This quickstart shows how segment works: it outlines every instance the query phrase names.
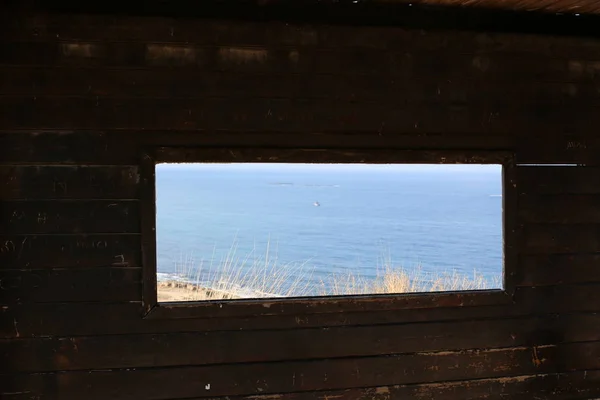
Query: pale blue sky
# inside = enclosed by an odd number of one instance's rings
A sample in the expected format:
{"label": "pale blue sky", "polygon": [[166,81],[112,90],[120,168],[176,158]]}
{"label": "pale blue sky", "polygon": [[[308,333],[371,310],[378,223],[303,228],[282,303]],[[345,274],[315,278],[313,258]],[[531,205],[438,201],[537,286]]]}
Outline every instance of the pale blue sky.
{"label": "pale blue sky", "polygon": [[333,171],[363,171],[367,170],[372,171],[423,171],[450,172],[454,173],[461,172],[481,172],[500,173],[502,166],[498,164],[310,164],[288,163],[182,163],[180,164],[158,164],[156,168],[160,170],[173,169],[243,169],[247,170],[251,169],[255,170],[286,169],[291,170],[314,171],[322,170]]}

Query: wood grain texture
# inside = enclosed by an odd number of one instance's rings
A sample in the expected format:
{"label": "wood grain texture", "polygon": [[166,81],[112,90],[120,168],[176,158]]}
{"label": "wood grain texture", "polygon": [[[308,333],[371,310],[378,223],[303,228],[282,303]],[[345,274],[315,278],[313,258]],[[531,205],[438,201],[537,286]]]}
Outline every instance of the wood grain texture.
{"label": "wood grain texture", "polygon": [[161,147],[156,149],[156,162],[243,162],[250,163],[254,162],[263,163],[355,163],[378,164],[408,164],[412,163],[435,164],[511,164],[513,156],[511,152],[499,151],[451,151],[383,149],[372,149],[368,150],[347,148],[343,150],[311,148],[280,149],[264,148],[223,148]]}
{"label": "wood grain texture", "polygon": [[0,219],[7,221],[0,230],[0,234],[64,234],[95,233],[140,233],[139,205],[137,201],[117,201],[113,200],[103,201],[96,200],[90,201],[78,201],[70,200],[46,201],[0,201]]}
{"label": "wood grain texture", "polygon": [[[535,317],[492,321],[487,320],[361,327],[279,330],[271,331],[158,334],[91,337],[75,337],[21,340],[12,342],[0,342],[0,353],[7,354],[13,364],[0,367],[1,372],[46,372],[58,370],[76,370],[196,365],[225,364],[351,357],[435,351],[452,351],[486,347],[495,348],[552,344],[557,338],[555,321],[551,317],[539,318]],[[60,359],[39,360],[37,354],[60,354]]]}
{"label": "wood grain texture", "polygon": [[46,269],[63,268],[88,267],[123,266],[132,267],[141,267],[139,250],[140,246],[140,235],[83,234],[79,235],[0,235],[0,270]]}
{"label": "wood grain texture", "polygon": [[[380,133],[351,130],[336,132],[264,132],[251,130],[237,131],[209,130],[192,133],[185,130],[126,130],[110,131],[88,130],[81,131],[31,130],[0,133],[1,154],[0,163],[16,166],[37,165],[72,166],[128,166],[139,163],[140,149],[149,146],[189,147],[256,148],[275,148],[296,149],[300,148],[355,149],[359,148],[370,149],[432,150],[479,151],[512,151],[516,153],[518,163],[549,164],[583,162],[587,165],[598,165],[596,154],[600,149],[599,143],[589,137],[559,136],[550,139],[545,135],[534,136],[532,141],[522,141],[513,136],[465,134],[452,135],[429,133],[405,133],[388,131],[384,128]],[[564,180],[565,185],[582,185],[585,179],[572,175]],[[546,166],[551,169],[538,171],[543,178],[556,169]],[[55,150],[51,152],[45,151],[49,146]],[[581,172],[594,171],[587,167]],[[593,180],[586,186],[593,188]],[[571,173],[562,171],[559,176]],[[524,168],[537,168],[520,166],[520,170]]]}
{"label": "wood grain texture", "polygon": [[[41,166],[66,167],[70,166],[83,168],[96,167],[108,168],[113,167],[121,168],[139,164],[142,148],[159,146],[186,147],[241,148],[245,147],[280,148],[294,149],[301,148],[326,148],[333,149],[354,148],[378,149],[395,148],[400,149],[441,150],[445,149],[461,151],[471,150],[506,151],[514,146],[515,141],[513,137],[466,135],[452,136],[436,134],[414,135],[404,135],[383,131],[381,136],[354,130],[334,133],[316,132],[263,132],[247,129],[243,131],[203,131],[192,134],[188,131],[169,130],[163,131],[158,130],[78,131],[39,131],[35,130],[0,133],[0,163],[18,167],[29,166],[35,168]],[[82,182],[77,184],[90,188]],[[54,149],[49,153],[48,148]]]}
{"label": "wood grain texture", "polygon": [[348,100],[370,102],[401,97],[406,102],[416,103],[434,99],[444,104],[477,101],[483,97],[488,99],[511,98],[521,103],[529,99],[550,99],[563,104],[582,102],[599,105],[600,95],[594,85],[583,79],[560,78],[559,74],[546,80],[531,80],[520,74],[515,74],[510,79],[502,73],[497,79],[463,75],[456,73],[445,76],[441,71],[434,77],[417,66],[399,76],[366,74],[358,74],[343,70],[338,73],[330,71],[319,72],[299,71],[264,73],[214,71],[198,68],[177,68],[178,79],[174,81],[164,68],[153,68],[149,66],[138,68],[86,68],[62,66],[54,67],[18,67],[2,66],[0,80],[0,93],[12,96],[62,96],[128,99],[143,97],[170,97],[194,99],[203,97],[260,98],[280,98]]}
{"label": "wood grain texture", "polygon": [[526,255],[522,255],[519,260],[519,266],[517,274],[517,286],[535,286],[565,284],[592,282],[600,282],[600,268],[598,268],[600,261],[600,255],[595,253],[589,254],[576,254]]}
{"label": "wood grain texture", "polygon": [[462,6],[503,9],[533,11],[540,11],[556,13],[562,13],[564,12],[578,14],[579,13],[600,14],[600,7],[597,2],[590,0],[581,0],[576,2],[561,0],[530,0],[526,1],[508,0],[477,0],[473,1],[461,0],[421,0],[419,3],[435,5],[454,6]]}
{"label": "wood grain texture", "polygon": [[0,290],[0,298],[3,305],[8,304],[35,302],[62,302],[69,301],[73,302],[116,301],[138,301],[141,295],[140,284],[142,271],[138,268],[124,268],[100,268],[79,270],[75,269],[67,269],[15,271],[0,271],[0,279],[2,283]]}
{"label": "wood grain texture", "polygon": [[0,192],[0,200],[48,200],[69,199],[73,200],[90,199],[139,199],[139,176],[137,167],[115,167],[47,166],[0,166],[0,184],[3,188]]}
{"label": "wood grain texture", "polygon": [[251,299],[236,301],[208,301],[198,302],[192,307],[183,303],[158,303],[151,310],[145,318],[166,319],[192,318],[209,319],[218,316],[224,318],[246,316],[292,315],[299,316],[324,313],[341,312],[369,312],[383,310],[394,311],[398,310],[413,309],[468,307],[481,307],[508,304],[512,302],[511,296],[502,290],[496,290],[445,292],[425,293],[427,292],[377,295],[369,296],[343,296],[283,298],[271,298],[267,300],[257,299]]}
{"label": "wood grain texture", "polygon": [[384,386],[371,388],[313,392],[293,393],[285,393],[273,395],[239,396],[223,398],[211,398],[215,400],[251,400],[322,400],[326,398],[331,398],[343,400],[367,400],[414,399],[429,398],[434,395],[436,399],[447,400],[467,398],[472,399],[499,400],[508,398],[520,400],[530,400],[532,392],[546,399],[558,400],[563,399],[582,399],[592,397],[597,391],[598,371],[578,371],[569,373],[553,374],[538,374],[534,376],[515,376],[503,378],[495,378],[472,381],[460,381],[425,384]]}
{"label": "wood grain texture", "polygon": [[[188,319],[140,319],[141,302],[115,303],[73,303],[67,302],[59,304],[21,304],[5,306],[2,310],[3,319],[0,320],[0,336],[4,338],[48,336],[62,336],[75,335],[80,336],[191,332],[278,330],[313,328],[366,326],[377,326],[393,324],[406,324],[520,317],[531,314],[531,310],[505,305],[466,308],[462,307],[398,310],[393,312],[385,311],[331,313],[296,316],[292,315],[254,316],[247,316],[235,318]],[[18,320],[18,336],[15,331],[14,320]]]}
{"label": "wood grain texture", "polygon": [[[10,16],[1,27],[6,42],[89,42],[188,43],[196,45],[254,46],[266,43],[274,47],[301,46],[319,48],[353,48],[357,47],[425,52],[459,46],[465,54],[494,53],[537,53],[558,58],[586,53],[593,60],[600,52],[594,35],[576,35],[579,31],[574,28],[568,36],[566,28],[582,27],[596,20],[592,18],[574,18],[566,16],[530,14],[524,15],[479,12],[470,14],[452,9],[419,8],[416,3],[413,7],[393,5],[388,9],[381,3],[373,7],[363,4],[348,7],[342,4],[332,7],[323,1],[320,8],[310,8],[318,1],[290,2],[279,8],[275,1],[270,4],[281,13],[300,13],[320,10],[321,15],[313,14],[313,21],[302,21],[291,18],[259,18],[251,12],[262,11],[265,16],[269,14],[269,4],[243,4],[239,1],[229,1],[224,5],[229,12],[230,19],[204,18],[201,25],[193,17],[194,12],[203,8],[192,1],[183,1],[173,5],[156,1],[147,1],[148,10],[137,9],[127,15],[126,5],[110,6],[112,13],[93,13],[99,4],[90,5],[87,13],[32,11]],[[381,14],[395,8],[397,12],[396,18],[404,22],[391,25],[407,28],[407,32],[385,35],[391,29]],[[324,17],[332,17],[336,11],[341,17],[363,14],[363,24],[324,23]],[[564,23],[564,31],[555,26],[554,36],[545,34],[543,23]],[[468,22],[468,16],[480,16],[481,24],[476,30]],[[518,31],[527,19],[538,24],[526,32]],[[163,6],[163,16],[154,16],[143,12]],[[202,4],[206,8],[219,9],[218,1],[208,1]],[[178,11],[189,18],[177,18],[173,14]],[[239,13],[249,13],[248,18],[240,19]],[[379,17],[379,24],[371,23],[372,17]],[[450,17],[458,15],[464,17],[453,21]],[[498,23],[492,24],[489,17],[494,17]],[[374,12],[376,8],[380,8],[379,16]],[[513,21],[513,26],[501,25]],[[438,17],[447,15],[446,21]]]}
{"label": "wood grain texture", "polygon": [[[558,166],[551,167],[518,167],[519,192],[528,195],[554,195],[581,194],[595,194],[600,193],[600,170],[593,167],[571,167],[567,168]],[[583,146],[587,147],[587,144],[575,142],[570,147]],[[559,211],[570,211],[568,210],[556,210]]]}
{"label": "wood grain texture", "polygon": [[[351,35],[344,39],[350,44],[345,46],[335,43],[336,27],[329,28],[334,32],[306,31],[305,36],[323,36],[321,45],[299,42],[281,46],[273,44],[259,32],[264,25],[251,26],[255,43],[248,45],[224,45],[221,41],[198,46],[185,41],[169,44],[158,42],[91,41],[79,40],[70,42],[65,40],[4,42],[0,62],[0,66],[39,67],[31,70],[30,80],[40,76],[40,66],[94,69],[96,75],[108,68],[140,69],[142,78],[148,74],[147,68],[162,73],[178,68],[188,76],[197,77],[199,71],[209,74],[195,84],[203,83],[213,73],[236,73],[238,81],[247,74],[275,74],[274,78],[289,75],[328,75],[332,78],[358,77],[370,76],[381,85],[381,79],[394,78],[401,85],[409,84],[406,78],[412,77],[416,83],[431,81],[436,78],[439,83],[454,79],[459,83],[476,82],[487,84],[493,92],[494,82],[514,85],[523,81],[526,89],[542,92],[553,86],[542,83],[591,83],[597,81],[597,57],[590,57],[589,52],[600,52],[598,43],[592,41],[577,54],[564,55],[544,54],[531,43],[527,48],[514,51],[495,51],[494,47],[501,48],[503,44],[483,35],[472,35],[464,44],[450,32],[441,34],[431,31],[425,35],[417,31],[388,28],[371,31],[371,39],[381,44],[384,35],[398,43],[413,42],[400,47],[374,48],[360,44],[361,36]],[[577,85],[553,92],[565,101],[578,97]],[[118,74],[127,72],[114,70],[104,72],[118,79]],[[226,27],[215,27],[210,36],[218,35]],[[542,49],[547,46],[539,37],[538,42]],[[253,84],[247,81],[239,81],[244,86]],[[593,92],[582,89],[584,93],[594,96]],[[469,42],[476,45],[471,49],[467,48]],[[516,74],[515,80],[510,79],[510,73]],[[543,85],[532,86],[536,82]],[[135,90],[125,96],[135,94]]]}
{"label": "wood grain texture", "polygon": [[[217,366],[69,372],[62,375],[54,389],[45,388],[46,382],[54,378],[53,374],[13,375],[12,383],[15,391],[28,389],[37,392],[50,389],[52,393],[60,392],[61,398],[70,399],[83,395],[91,399],[101,399],[110,393],[115,399],[138,398],[155,399],[221,396],[248,394],[261,395],[290,392],[356,388],[397,384],[418,383],[473,379],[497,378],[518,370],[527,375],[551,373],[559,369],[565,352],[597,351],[598,345],[574,344],[562,346],[543,346],[471,351],[419,353],[378,357],[368,357],[275,363],[257,363]],[[568,366],[572,369],[588,367],[587,363],[580,364],[573,363]],[[128,391],[119,390],[126,383]],[[174,382],[185,382],[185,385],[178,385]]]}
{"label": "wood grain texture", "polygon": [[600,222],[600,196],[592,194],[554,194],[552,195],[521,195],[519,198],[519,220],[523,223],[529,223],[533,224],[538,223],[573,224],[590,224]]}
{"label": "wood grain texture", "polygon": [[[337,327],[370,326],[380,326],[398,324],[408,324],[486,320],[492,321],[507,318],[516,318],[537,315],[565,315],[587,313],[597,313],[600,309],[600,300],[597,295],[598,285],[587,284],[573,285],[562,284],[551,286],[542,284],[538,287],[518,287],[515,292],[515,304],[468,307],[412,309],[390,311],[386,310],[363,312],[336,312],[299,315],[282,315],[229,317],[204,319],[192,318],[158,319],[140,319],[141,302],[113,303],[72,303],[68,302],[49,304],[37,303],[9,305],[3,308],[0,323],[0,336],[4,338],[75,335],[80,336],[190,332],[276,330]],[[573,323],[573,328],[586,332],[588,326],[592,329],[594,325]],[[14,320],[18,321],[18,336],[15,330]],[[533,341],[539,336],[531,336]]]}
{"label": "wood grain texture", "polygon": [[568,224],[538,223],[540,224],[528,224],[523,226],[522,241],[520,245],[522,254],[540,254],[593,253],[600,251],[600,225],[592,223]]}
{"label": "wood grain texture", "polygon": [[[49,98],[14,97],[10,98],[0,98],[0,124],[11,130],[41,130],[59,127],[66,130],[105,129],[171,129],[187,131],[221,130],[246,131],[250,125],[254,130],[293,132],[313,131],[332,132],[350,130],[377,133],[384,129],[405,134],[418,133],[458,134],[463,133],[500,134],[509,133],[526,136],[525,132],[542,130],[548,135],[560,135],[570,132],[589,136],[589,125],[599,123],[596,107],[563,106],[554,104],[532,103],[525,107],[515,104],[490,104],[483,101],[466,104],[444,104],[434,101],[412,104],[397,100],[380,104],[371,102],[355,103],[350,101],[342,102],[331,99],[265,99],[257,98],[233,100],[222,98],[185,99],[177,98],[149,98],[133,99],[75,98],[71,97]],[[561,119],[551,119],[561,111]]]}
{"label": "wood grain texture", "polygon": [[87,132],[78,132],[54,127],[48,131],[35,130],[24,133],[5,132],[0,132],[0,163],[13,166],[50,165],[73,165],[77,166],[88,165],[135,165],[138,161],[135,147],[131,141],[115,140],[117,135],[111,135],[101,131]]}
{"label": "wood grain texture", "polygon": [[[502,400],[508,398],[522,400],[531,400],[531,393],[536,393],[546,399],[557,400],[588,399],[597,393],[598,371],[577,371],[568,373],[552,374],[542,374],[473,380],[438,383],[384,386],[367,388],[310,392],[282,393],[263,395],[233,396],[218,397],[212,396],[193,397],[189,399],[235,400],[320,400],[333,398],[343,400],[368,400],[415,399],[428,398],[435,394],[436,399],[449,400],[466,398],[480,400]],[[37,383],[36,387],[43,387],[49,392],[56,389],[51,383],[51,377],[30,378]],[[3,393],[9,399],[29,399],[30,395],[17,392],[13,392],[9,394]],[[172,396],[168,400],[175,400]]]}
{"label": "wood grain texture", "polygon": [[[599,164],[597,158],[593,156],[599,148],[598,143],[585,133],[586,136],[578,135],[565,135],[558,140],[544,141],[541,137],[537,137],[534,141],[519,141],[516,152],[518,153],[517,162],[521,167],[538,166],[543,166],[548,169],[554,166],[570,167],[575,168],[580,167],[598,167]],[[570,130],[565,129],[565,133]]]}
{"label": "wood grain texture", "polygon": [[[357,32],[346,27],[311,27],[245,23],[235,28],[216,22],[196,28],[198,43],[190,43],[187,32],[195,31],[187,22],[168,21],[172,25],[152,28],[146,20],[140,23],[158,36],[170,31],[171,43],[122,39],[132,33],[126,19],[92,19],[74,35],[73,28],[42,17],[7,24],[7,38],[15,31],[32,31],[29,41],[6,41],[0,60],[6,67],[5,79],[0,87],[8,97],[2,103],[0,121],[7,129],[26,130],[53,129],[174,129],[186,131],[245,130],[288,132],[339,132],[351,130],[375,133],[450,134],[528,135],[532,132],[543,132],[547,135],[590,135],[589,126],[597,120],[597,58],[586,59],[600,48],[596,41],[535,36],[489,35],[460,32],[441,32],[372,27]],[[177,71],[179,80],[172,80],[172,71]]]}
{"label": "wood grain texture", "polygon": [[597,312],[599,307],[598,285],[593,282],[587,282],[584,284],[570,284],[544,285],[522,288],[518,288],[514,296],[516,304],[528,310],[542,312],[548,312],[560,314],[567,314],[577,312]]}

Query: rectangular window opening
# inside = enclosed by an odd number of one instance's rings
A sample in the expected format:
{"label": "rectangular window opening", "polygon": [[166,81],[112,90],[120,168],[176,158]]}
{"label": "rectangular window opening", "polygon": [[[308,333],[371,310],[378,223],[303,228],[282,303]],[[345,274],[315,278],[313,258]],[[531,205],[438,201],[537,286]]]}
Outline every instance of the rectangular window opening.
{"label": "rectangular window opening", "polygon": [[499,164],[310,164],[288,163],[162,163],[156,165],[156,252],[158,302],[169,302],[277,298],[317,296],[370,295],[493,289],[503,289],[503,167]]}

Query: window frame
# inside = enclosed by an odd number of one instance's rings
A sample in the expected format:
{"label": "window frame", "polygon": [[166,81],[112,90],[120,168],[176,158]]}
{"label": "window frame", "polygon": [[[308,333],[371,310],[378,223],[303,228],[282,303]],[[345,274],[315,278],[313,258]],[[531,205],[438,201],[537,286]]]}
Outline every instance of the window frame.
{"label": "window frame", "polygon": [[[151,147],[142,152],[140,164],[142,227],[142,317],[151,319],[160,318],[176,319],[183,318],[229,318],[273,316],[293,316],[328,313],[385,311],[454,307],[492,306],[513,303],[516,282],[518,258],[516,248],[518,242],[517,187],[515,164],[515,155],[513,151],[368,149],[294,148],[171,147]],[[157,296],[156,192],[155,171],[156,165],[162,163],[207,163],[211,162],[260,163],[320,163],[415,164],[502,164],[503,289],[387,294],[328,296],[255,299],[214,300],[159,303]]]}

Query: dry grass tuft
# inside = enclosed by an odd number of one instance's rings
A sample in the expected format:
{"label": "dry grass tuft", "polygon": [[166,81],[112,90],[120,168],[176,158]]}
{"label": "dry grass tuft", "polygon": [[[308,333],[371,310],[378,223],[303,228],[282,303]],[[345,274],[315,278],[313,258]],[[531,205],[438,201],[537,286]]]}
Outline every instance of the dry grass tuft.
{"label": "dry grass tuft", "polygon": [[181,279],[165,282],[160,282],[158,286],[159,301],[193,301],[250,298],[262,298],[345,295],[384,294],[470,290],[478,290],[501,287],[501,277],[490,282],[482,275],[476,272],[471,276],[455,271],[435,273],[424,273],[421,269],[409,270],[396,266],[388,259],[374,277],[366,278],[352,271],[342,274],[330,274],[316,284],[313,278],[313,271],[307,268],[308,262],[300,264],[280,264],[276,257],[270,257],[269,244],[264,257],[254,258],[254,251],[243,258],[237,257],[237,249],[235,242],[225,258],[216,263],[211,260],[208,264],[203,261],[196,263],[190,257],[177,264],[176,275]]}
{"label": "dry grass tuft", "polygon": [[[167,301],[160,298],[168,298],[172,301],[185,301],[216,300],[240,298],[264,298],[305,296],[311,293],[310,275],[306,270],[306,263],[300,264],[280,264],[276,257],[270,258],[269,243],[264,257],[254,258],[255,250],[241,259],[237,254],[237,246],[235,242],[225,257],[217,263],[215,268],[214,255],[209,263],[202,261],[196,264],[192,258],[187,258],[181,262],[176,264],[176,275],[180,280],[159,283],[158,288],[159,301]],[[173,300],[173,296],[181,299]]]}

